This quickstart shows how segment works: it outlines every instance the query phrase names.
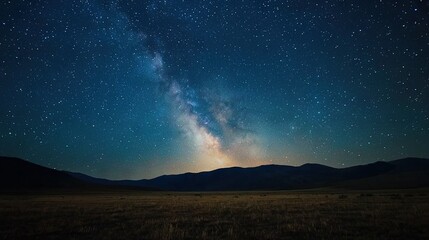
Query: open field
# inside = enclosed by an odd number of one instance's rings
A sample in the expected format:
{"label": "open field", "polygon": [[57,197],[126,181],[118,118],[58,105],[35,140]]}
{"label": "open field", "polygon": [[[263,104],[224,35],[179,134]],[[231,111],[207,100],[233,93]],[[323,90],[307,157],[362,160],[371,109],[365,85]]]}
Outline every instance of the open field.
{"label": "open field", "polygon": [[429,239],[429,190],[383,191],[321,191],[251,192],[209,193],[151,193],[134,191],[109,193],[18,195],[0,195],[0,239]]}

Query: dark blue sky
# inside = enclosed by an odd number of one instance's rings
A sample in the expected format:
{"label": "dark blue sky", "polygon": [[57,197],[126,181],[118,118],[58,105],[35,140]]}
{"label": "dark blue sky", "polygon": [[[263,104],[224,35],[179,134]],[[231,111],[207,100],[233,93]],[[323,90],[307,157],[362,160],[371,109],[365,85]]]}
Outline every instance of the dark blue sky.
{"label": "dark blue sky", "polygon": [[63,0],[28,1],[2,1],[0,8],[0,155],[17,156],[46,166],[110,178],[147,178],[169,173],[206,170],[230,166],[250,166],[274,163],[296,165],[313,162],[339,167],[410,156],[429,157],[429,6],[427,1],[144,1]]}

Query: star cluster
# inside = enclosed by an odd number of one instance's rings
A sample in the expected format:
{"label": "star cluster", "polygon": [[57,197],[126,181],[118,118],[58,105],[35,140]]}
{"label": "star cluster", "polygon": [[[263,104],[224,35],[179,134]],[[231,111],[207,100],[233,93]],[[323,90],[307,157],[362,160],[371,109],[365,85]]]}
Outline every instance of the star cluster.
{"label": "star cluster", "polygon": [[410,156],[429,157],[429,7],[425,0],[336,1],[224,0],[213,1],[97,0],[19,0],[1,2],[0,10],[0,155],[21,157],[49,167],[81,172],[101,177],[138,179],[170,173],[207,170],[230,166],[250,166],[273,163],[294,165],[313,162],[339,167]]}

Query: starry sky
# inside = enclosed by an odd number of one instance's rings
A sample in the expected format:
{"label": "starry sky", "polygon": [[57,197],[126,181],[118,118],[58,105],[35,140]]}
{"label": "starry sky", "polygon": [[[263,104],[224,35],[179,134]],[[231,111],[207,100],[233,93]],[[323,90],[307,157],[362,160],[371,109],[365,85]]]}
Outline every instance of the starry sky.
{"label": "starry sky", "polygon": [[0,155],[20,157],[48,167],[85,173],[94,176],[115,179],[137,179],[154,177],[165,174],[200,171],[232,166],[254,166],[264,164],[299,165],[310,162],[342,167],[410,156],[429,157],[429,6],[427,0],[379,1],[243,0],[185,0],[181,1],[129,0],[5,0],[0,4]]}

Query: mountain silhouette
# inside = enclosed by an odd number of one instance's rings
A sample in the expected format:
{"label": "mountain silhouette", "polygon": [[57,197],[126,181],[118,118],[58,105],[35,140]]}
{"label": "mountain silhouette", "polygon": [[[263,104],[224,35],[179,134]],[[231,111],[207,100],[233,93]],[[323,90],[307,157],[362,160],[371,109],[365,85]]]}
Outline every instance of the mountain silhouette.
{"label": "mountain silhouette", "polygon": [[3,190],[37,189],[46,188],[73,188],[86,186],[87,183],[69,175],[67,173],[41,166],[18,158],[8,157],[0,157],[0,189]]}
{"label": "mountain silhouette", "polygon": [[82,180],[100,184],[123,186],[146,187],[174,191],[234,191],[267,190],[284,190],[303,189],[327,187],[361,189],[406,188],[429,187],[429,160],[418,158],[408,158],[387,162],[378,162],[345,168],[334,168],[318,164],[305,164],[299,167],[279,165],[265,165],[257,167],[245,168],[236,167],[219,169],[207,172],[193,173],[188,173],[173,175],[165,175],[153,179],[114,181],[104,179],[94,178],[81,174],[72,173],[70,174]]}
{"label": "mountain silhouette", "polygon": [[0,189],[67,188],[77,188],[91,186],[122,188],[154,189],[172,191],[240,191],[263,190],[288,190],[318,188],[324,187],[354,189],[383,189],[429,187],[429,159],[413,158],[408,158],[387,162],[380,162],[344,168],[335,168],[317,164],[305,164],[301,166],[269,165],[246,168],[236,167],[219,169],[211,171],[196,173],[188,173],[173,175],[164,175],[153,179],[131,180],[111,180],[92,177],[84,174],[55,170],[40,166],[18,158],[0,157]]}
{"label": "mountain silhouette", "polygon": [[429,159],[415,158],[406,158],[389,162],[387,162],[393,166],[392,170],[380,175],[375,175],[371,177],[364,178],[346,181],[337,184],[336,186],[351,189],[403,189],[408,188],[429,187]]}

